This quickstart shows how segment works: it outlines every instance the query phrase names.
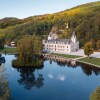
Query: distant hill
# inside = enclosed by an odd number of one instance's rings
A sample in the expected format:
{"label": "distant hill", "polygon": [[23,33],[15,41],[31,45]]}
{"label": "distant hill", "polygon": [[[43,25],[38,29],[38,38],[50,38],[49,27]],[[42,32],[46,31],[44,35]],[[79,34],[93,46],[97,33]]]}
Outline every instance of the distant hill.
{"label": "distant hill", "polygon": [[[69,38],[72,32],[72,31],[76,31],[77,36],[80,42],[81,42],[81,46],[83,46],[85,42],[91,40],[95,42],[100,39],[100,1],[96,2],[94,2],[86,4],[81,5],[73,8],[72,9],[68,9],[57,13],[44,15],[34,16],[23,19],[11,18],[5,18],[0,20],[0,38],[4,38],[4,40],[8,40],[10,39],[12,40],[16,38],[19,38],[24,35],[28,34],[33,35],[31,34],[36,34],[40,36],[47,35],[51,30],[53,26],[55,30],[56,31],[60,30],[64,30],[65,31],[60,34],[61,39],[62,38]],[[69,25],[69,29],[66,30],[66,26],[65,23],[68,23]]]}
{"label": "distant hill", "polygon": [[3,29],[11,26],[15,26],[17,24],[21,24],[22,21],[19,19],[15,18],[11,17],[13,18],[6,18],[0,19],[0,28]]}

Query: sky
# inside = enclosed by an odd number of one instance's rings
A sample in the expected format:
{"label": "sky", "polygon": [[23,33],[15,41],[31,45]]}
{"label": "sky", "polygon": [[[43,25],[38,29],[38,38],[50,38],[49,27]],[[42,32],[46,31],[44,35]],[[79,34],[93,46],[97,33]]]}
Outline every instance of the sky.
{"label": "sky", "polygon": [[76,6],[90,2],[100,1],[100,0],[0,0],[0,19],[6,17],[13,17],[20,18],[24,18],[36,15],[40,15],[53,13],[62,11]]}

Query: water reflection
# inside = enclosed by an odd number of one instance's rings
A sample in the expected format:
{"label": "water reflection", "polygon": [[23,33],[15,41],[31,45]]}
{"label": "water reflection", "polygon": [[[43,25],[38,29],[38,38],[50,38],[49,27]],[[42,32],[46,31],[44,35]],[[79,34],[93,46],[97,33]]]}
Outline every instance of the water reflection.
{"label": "water reflection", "polygon": [[[62,67],[71,67],[72,68],[81,67],[81,68],[83,72],[84,73],[88,76],[92,75],[94,72],[95,75],[99,75],[100,73],[100,68],[99,68],[89,65],[78,62],[68,62],[67,64],[67,62],[53,61],[53,62],[58,63],[56,64]],[[52,64],[52,62],[50,59],[49,63]]]}
{"label": "water reflection", "polygon": [[48,74],[49,79],[54,79],[54,78],[60,81],[65,81],[66,77],[64,74],[59,74],[56,76],[55,76],[51,73]]}
{"label": "water reflection", "polygon": [[[33,87],[40,88],[44,85],[44,80],[43,75],[38,73],[38,70],[43,68],[43,66],[39,67],[37,67],[31,68],[33,67],[29,68],[16,68],[17,70],[20,74],[20,79],[18,79],[18,81],[19,85],[23,85],[24,88],[28,90],[31,90]],[[95,67],[84,64],[77,62],[76,61],[76,65],[73,65],[70,63],[63,62],[55,61],[54,62],[58,63],[56,64],[62,67],[71,67],[72,68],[81,67],[81,68],[83,72],[84,73],[88,76],[92,75],[94,72],[95,75],[99,75],[100,73],[100,69],[99,68],[95,68]],[[59,74],[57,78],[58,80],[63,81],[65,80],[65,76],[60,74]],[[51,80],[52,79],[55,77],[51,74],[48,74],[48,76]],[[52,62],[50,59],[49,63],[52,64]],[[36,75],[35,71],[36,72],[37,69],[37,75]]]}
{"label": "water reflection", "polygon": [[96,76],[100,74],[100,68],[99,68],[89,65],[77,62],[77,65],[81,67],[84,73],[88,76],[92,75],[94,73]]}
{"label": "water reflection", "polygon": [[18,81],[19,85],[23,85],[25,89],[30,90],[32,89],[32,87],[40,88],[44,85],[43,81],[44,81],[43,75],[38,73],[37,74],[37,78],[35,75],[35,71],[43,68],[43,60],[40,56],[36,55],[33,55],[35,56],[28,60],[20,58],[22,57],[16,56],[15,57],[17,58],[12,61],[12,66],[17,69],[17,70],[20,74],[20,79]]}
{"label": "water reflection", "polygon": [[[17,67],[12,71],[11,67],[11,63],[12,59],[16,59],[15,58],[14,56],[5,56],[6,58],[7,63],[5,65],[5,69],[7,66],[7,73],[10,73],[9,78],[10,88],[12,91],[12,97],[16,100],[41,100],[42,97],[42,99],[55,100],[61,100],[63,96],[65,98],[62,100],[88,100],[89,98],[90,93],[95,89],[95,87],[99,86],[100,82],[100,78],[99,73],[100,73],[100,69],[87,65],[76,62],[76,65],[71,65],[71,63],[63,62],[58,61],[60,62],[50,60],[44,61],[44,68],[43,66],[39,67],[38,66],[36,67],[33,66],[25,68],[26,67],[20,68],[21,67],[17,68]],[[87,76],[91,76],[92,77],[87,77]],[[98,76],[98,77],[96,76],[97,74]],[[79,97],[77,96],[80,95]],[[10,58],[11,60],[9,60]],[[65,92],[62,92],[63,91]]]}
{"label": "water reflection", "polygon": [[[39,70],[43,68],[43,66],[39,66],[38,68],[38,66],[30,67],[21,67],[23,68],[17,67],[15,68],[15,66],[14,66],[15,70],[16,68],[17,70],[20,74],[20,78],[18,80],[19,85],[23,85],[24,88],[28,90],[30,90],[34,87],[37,88],[41,88],[44,84],[44,80],[43,75],[38,73],[38,69]],[[74,68],[80,67],[82,69],[83,73],[87,75],[88,76],[92,75],[94,73],[95,75],[99,75],[100,73],[100,69],[89,65],[73,61],[74,62],[65,62],[55,61],[49,60],[49,63],[52,64],[54,64],[51,62],[54,62],[61,67],[65,67]],[[57,80],[63,81],[67,78],[62,74],[59,74],[57,77]],[[48,76],[51,80],[52,79],[55,77],[50,73],[49,72]]]}
{"label": "water reflection", "polygon": [[65,75],[63,75],[59,74],[58,76],[58,80],[63,81],[65,80]]}
{"label": "water reflection", "polygon": [[0,56],[0,66],[1,64],[6,62],[5,59],[5,57],[2,57],[1,53]]}
{"label": "water reflection", "polygon": [[[43,66],[42,66],[38,68],[34,67],[36,68],[17,68],[17,70],[20,74],[20,79],[18,81],[19,85],[23,85],[25,89],[30,90],[33,88],[31,87],[41,88],[44,84],[43,80],[44,81],[43,75],[38,73],[38,70],[43,68]],[[35,72],[37,69],[37,76],[35,76]]]}
{"label": "water reflection", "polygon": [[12,60],[12,65],[14,68],[18,68],[19,66],[19,68],[26,67],[30,67],[28,66],[33,67],[35,67],[38,66],[36,67],[43,66],[43,61],[42,57],[38,55],[34,55],[34,56],[30,58],[31,57],[27,57],[27,59],[23,57],[22,58],[17,55],[15,55],[15,58],[17,58]]}
{"label": "water reflection", "polygon": [[2,58],[0,54],[0,100],[11,100],[10,95],[10,90],[8,84],[7,75],[5,71],[6,71],[6,70],[2,64],[3,63],[5,63],[5,58],[3,56]]}

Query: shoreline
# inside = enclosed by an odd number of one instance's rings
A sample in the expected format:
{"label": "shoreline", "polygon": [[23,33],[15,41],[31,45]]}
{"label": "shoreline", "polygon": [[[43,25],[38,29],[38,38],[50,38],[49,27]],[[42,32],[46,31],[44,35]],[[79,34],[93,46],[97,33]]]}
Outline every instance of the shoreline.
{"label": "shoreline", "polygon": [[[59,55],[51,54],[42,54],[44,57],[44,55],[48,56],[46,55],[51,56],[57,56],[55,57],[60,59],[60,57],[64,59],[64,60],[68,60],[69,62],[69,60],[78,62],[86,64],[92,66],[99,68],[100,68],[100,66],[95,64],[84,61],[81,61],[82,57],[80,57],[76,58],[72,57],[74,58],[68,58],[60,55],[59,57]],[[0,54],[7,55],[13,55],[18,53],[16,52],[14,53],[8,53],[4,54],[6,53],[2,53]],[[83,57],[83,58],[87,58],[85,57]],[[66,55],[66,54],[65,53],[65,55]],[[73,54],[73,56],[74,56],[74,55]],[[75,54],[75,56],[76,56],[76,55]],[[61,60],[62,60],[62,59],[61,58]]]}
{"label": "shoreline", "polygon": [[97,65],[90,63],[78,60],[75,61],[82,63],[93,66],[99,68],[100,68],[100,66],[98,65]]}
{"label": "shoreline", "polygon": [[[85,61],[81,61],[82,58],[86,58],[86,56],[84,57],[80,57],[76,58],[72,57],[74,58],[68,58],[63,56],[52,54],[46,54],[46,56],[49,55],[47,56],[53,55],[51,56],[56,56],[56,59],[58,57],[59,58],[60,57],[66,60],[66,59],[69,60],[70,60],[83,63],[88,65],[93,66],[99,68],[100,68],[100,65],[93,64]],[[95,58],[98,59],[100,58]],[[91,57],[90,59],[92,59]],[[73,56],[74,56],[74,55],[73,54]],[[76,56],[76,55],[75,54],[75,56]]]}

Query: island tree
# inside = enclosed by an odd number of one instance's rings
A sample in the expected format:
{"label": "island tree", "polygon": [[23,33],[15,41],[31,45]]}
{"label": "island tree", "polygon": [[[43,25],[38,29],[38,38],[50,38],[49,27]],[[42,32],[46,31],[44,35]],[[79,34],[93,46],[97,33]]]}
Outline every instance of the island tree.
{"label": "island tree", "polygon": [[85,55],[89,56],[88,57],[92,54],[93,54],[93,43],[91,42],[87,42],[84,47],[84,51]]}
{"label": "island tree", "polygon": [[13,60],[12,64],[17,66],[34,66],[32,65],[37,66],[42,64],[42,59],[39,59],[39,62],[37,58],[39,58],[37,56],[41,54],[42,48],[42,43],[41,38],[35,35],[27,35],[23,37],[21,37],[23,38],[19,40],[17,44],[17,48],[18,56],[17,60]]}
{"label": "island tree", "polygon": [[32,56],[35,54],[40,54],[42,50],[42,42],[40,37],[34,35],[30,36],[32,35],[27,35],[25,36],[21,39],[18,41],[17,46],[17,50],[19,55],[24,57],[25,56],[31,57]]}

